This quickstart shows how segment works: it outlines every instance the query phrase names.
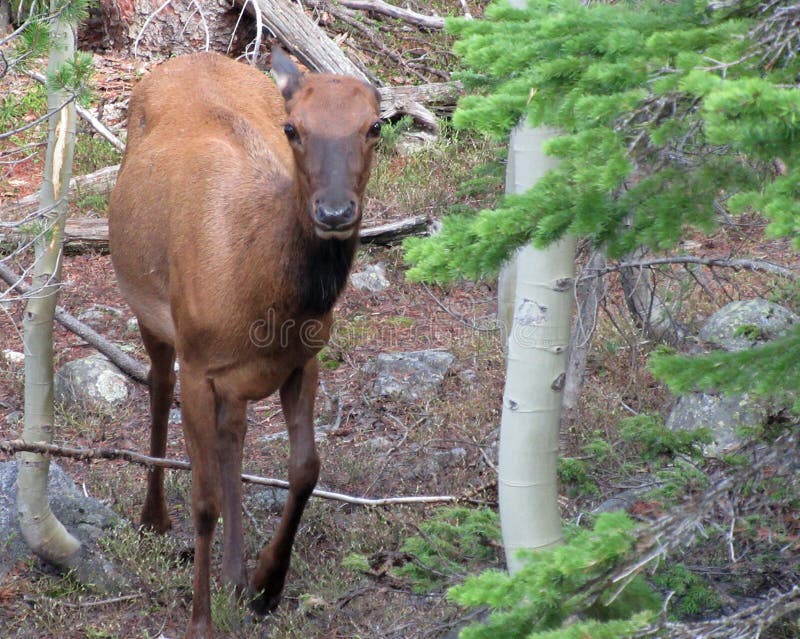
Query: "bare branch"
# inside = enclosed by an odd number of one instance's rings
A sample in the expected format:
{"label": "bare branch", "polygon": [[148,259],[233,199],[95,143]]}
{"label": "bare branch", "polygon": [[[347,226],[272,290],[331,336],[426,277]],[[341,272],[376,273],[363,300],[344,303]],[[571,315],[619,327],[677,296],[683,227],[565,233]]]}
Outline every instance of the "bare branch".
{"label": "bare branch", "polygon": [[[147,385],[147,369],[143,364],[128,355],[101,335],[60,307],[56,306],[55,319],[67,329],[79,336],[103,354],[121,370],[135,380]],[[0,264],[0,278],[23,295],[28,295],[32,292],[29,287],[22,282],[22,278],[11,270]]]}
{"label": "bare branch", "polygon": [[347,8],[378,13],[424,28],[438,30],[443,29],[445,24],[445,20],[438,16],[430,16],[422,14],[400,7],[395,6],[381,0],[338,0],[338,3]]}
{"label": "bare branch", "polygon": [[[125,149],[125,144],[88,110],[76,103],[76,110],[80,116],[86,120],[97,132],[122,153]],[[46,77],[35,71],[29,71],[26,75],[45,85],[46,81]]]}
{"label": "bare branch", "polygon": [[640,638],[655,637],[662,639],[693,639],[702,637],[704,639],[758,639],[764,631],[776,622],[800,609],[800,588],[796,585],[784,592],[776,591],[755,604],[726,617],[691,623],[676,623],[666,621],[638,632],[635,636]]}
{"label": "bare branch", "polygon": [[[152,457],[128,450],[108,448],[79,448],[40,443],[31,443],[20,440],[2,440],[0,444],[0,452],[11,454],[19,452],[31,452],[86,461],[97,459],[114,460],[123,460],[150,468],[156,467],[177,470],[191,470],[191,462]],[[356,497],[340,493],[316,489],[311,495],[320,498],[369,507],[400,505],[444,503],[453,503],[461,501],[475,501],[468,498],[449,495],[429,496],[408,496],[381,498],[368,498]],[[290,488],[287,481],[248,474],[241,474],[242,482],[284,489]]]}
{"label": "bare branch", "polygon": [[598,277],[627,268],[647,268],[660,265],[677,264],[677,265],[696,264],[712,268],[717,267],[730,268],[736,270],[742,269],[756,272],[761,271],[767,271],[794,280],[798,279],[798,273],[791,269],[769,261],[760,259],[743,259],[705,258],[686,255],[682,255],[637,261],[623,262],[600,269],[594,270],[588,270],[580,279]]}
{"label": "bare branch", "polygon": [[46,120],[75,100],[75,96],[72,96],[57,107],[32,121],[22,126],[7,132],[0,133],[0,140],[3,140],[27,130]]}

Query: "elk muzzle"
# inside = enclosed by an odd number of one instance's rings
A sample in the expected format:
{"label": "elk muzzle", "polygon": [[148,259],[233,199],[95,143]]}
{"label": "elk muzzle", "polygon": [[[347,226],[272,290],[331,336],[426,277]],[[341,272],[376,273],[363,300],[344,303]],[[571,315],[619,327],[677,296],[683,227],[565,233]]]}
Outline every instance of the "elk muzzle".
{"label": "elk muzzle", "polygon": [[320,197],[314,199],[313,210],[313,219],[316,233],[320,238],[327,239],[331,238],[346,239],[352,236],[356,229],[360,218],[359,206],[355,197],[333,198]]}

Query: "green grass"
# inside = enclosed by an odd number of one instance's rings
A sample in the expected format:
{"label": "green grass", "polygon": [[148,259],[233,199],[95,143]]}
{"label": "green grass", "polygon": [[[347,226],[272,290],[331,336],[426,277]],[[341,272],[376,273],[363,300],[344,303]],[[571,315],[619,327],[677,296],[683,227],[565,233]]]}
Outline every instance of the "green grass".
{"label": "green grass", "polygon": [[[19,128],[25,124],[25,117],[38,117],[47,112],[47,94],[44,86],[38,83],[32,83],[28,91],[20,95],[16,94],[7,94],[0,101],[0,132],[5,132]],[[26,132],[15,136],[18,143],[23,143],[23,139],[31,140],[26,138],[34,134]],[[31,130],[36,131],[36,140],[40,137],[44,129],[35,127]]]}
{"label": "green grass", "polygon": [[[406,216],[423,214],[437,218],[449,212],[453,206],[459,205],[473,208],[489,206],[500,192],[502,181],[498,144],[482,137],[454,130],[443,123],[440,137],[421,150],[399,157],[397,151],[397,125],[388,127],[384,134],[391,141],[378,153],[367,192],[370,208]],[[471,195],[465,198],[460,191],[468,182],[474,185]],[[477,176],[484,180],[479,184],[472,182]]]}
{"label": "green grass", "polygon": [[95,134],[82,134],[77,136],[73,166],[73,175],[82,175],[91,173],[107,166],[118,164],[121,160],[122,154],[106,140]]}

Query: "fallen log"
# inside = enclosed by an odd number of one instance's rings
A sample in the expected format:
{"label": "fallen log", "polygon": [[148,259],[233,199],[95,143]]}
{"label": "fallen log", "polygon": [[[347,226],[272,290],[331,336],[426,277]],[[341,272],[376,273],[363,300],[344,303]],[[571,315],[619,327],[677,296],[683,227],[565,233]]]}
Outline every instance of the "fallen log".
{"label": "fallen log", "polygon": [[252,14],[255,5],[260,12],[266,27],[308,67],[316,71],[352,76],[374,84],[375,78],[364,69],[350,60],[331,38],[306,15],[302,8],[290,0],[256,0],[243,2],[238,0],[237,4],[246,5],[245,10]]}
{"label": "fallen log", "polygon": [[[78,253],[90,250],[108,251],[108,221],[104,218],[73,218],[67,220],[65,231],[64,240],[66,250],[71,253]],[[383,245],[392,243],[411,235],[421,235],[427,232],[429,220],[426,216],[416,216],[372,227],[361,228],[360,237],[362,244],[376,244]],[[0,244],[30,239],[30,235],[20,232],[0,233]]]}
{"label": "fallen log", "polygon": [[[119,165],[112,165],[86,175],[74,177],[70,180],[69,193],[69,198],[72,202],[78,194],[109,194],[115,183]],[[26,217],[37,210],[39,206],[39,197],[38,192],[22,198],[14,202],[7,203],[0,207],[0,220],[9,221]]]}
{"label": "fallen log", "polygon": [[[307,16],[299,5],[287,0],[245,0],[245,11],[253,12],[256,5],[264,23],[274,35],[306,65],[314,71],[349,75],[376,84],[375,78],[362,67],[350,60],[331,38]],[[424,128],[438,134],[438,123],[435,115],[420,102],[409,99],[404,105],[402,112],[410,115]],[[237,0],[241,6],[243,0]]]}

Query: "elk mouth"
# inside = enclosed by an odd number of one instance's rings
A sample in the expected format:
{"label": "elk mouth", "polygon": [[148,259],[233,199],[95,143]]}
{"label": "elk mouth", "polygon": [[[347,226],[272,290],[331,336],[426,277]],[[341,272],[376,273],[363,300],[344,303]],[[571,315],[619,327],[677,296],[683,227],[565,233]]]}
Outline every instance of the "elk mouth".
{"label": "elk mouth", "polygon": [[343,240],[351,238],[356,231],[357,221],[356,221],[345,227],[341,226],[335,227],[331,227],[315,222],[314,227],[316,235],[322,239],[338,239]]}

